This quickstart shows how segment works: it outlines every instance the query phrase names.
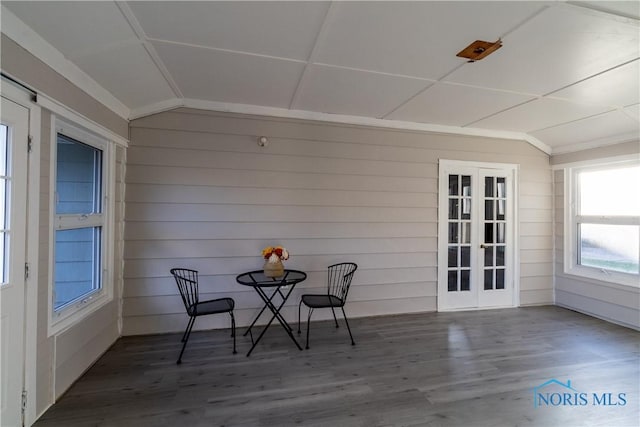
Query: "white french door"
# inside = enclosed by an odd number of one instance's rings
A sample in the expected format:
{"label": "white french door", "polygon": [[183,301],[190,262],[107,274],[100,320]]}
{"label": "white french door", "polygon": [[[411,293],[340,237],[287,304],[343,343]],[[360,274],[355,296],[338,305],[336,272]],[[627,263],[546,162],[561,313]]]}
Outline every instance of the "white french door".
{"label": "white french door", "polygon": [[484,308],[510,307],[517,306],[515,273],[516,252],[515,229],[516,177],[517,169],[516,165],[452,161],[441,160],[439,178],[438,285],[438,311]]}
{"label": "white french door", "polygon": [[22,426],[22,392],[24,388],[25,320],[25,278],[27,195],[27,145],[29,110],[7,99],[2,96],[0,115],[0,275],[0,426]]}

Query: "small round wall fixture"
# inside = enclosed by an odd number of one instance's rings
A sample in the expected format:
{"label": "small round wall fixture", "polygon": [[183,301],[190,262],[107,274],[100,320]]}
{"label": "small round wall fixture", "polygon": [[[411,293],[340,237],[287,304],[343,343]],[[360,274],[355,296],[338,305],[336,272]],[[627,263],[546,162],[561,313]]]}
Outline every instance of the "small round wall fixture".
{"label": "small round wall fixture", "polygon": [[266,136],[259,136],[257,140],[257,144],[261,147],[267,147],[269,142]]}

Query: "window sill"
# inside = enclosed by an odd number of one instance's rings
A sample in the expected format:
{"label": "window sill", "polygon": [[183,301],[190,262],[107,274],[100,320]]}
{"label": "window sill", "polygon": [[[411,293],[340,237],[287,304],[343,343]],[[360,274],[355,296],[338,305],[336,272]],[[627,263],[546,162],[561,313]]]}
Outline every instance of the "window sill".
{"label": "window sill", "polygon": [[70,306],[52,314],[48,332],[49,337],[63,332],[69,329],[110,302],[113,298],[105,292],[101,292],[92,295],[84,302],[80,301],[70,305]]}
{"label": "window sill", "polygon": [[610,273],[596,270],[581,268],[574,268],[569,270],[565,270],[563,274],[566,277],[591,283],[597,285],[625,291],[636,291],[640,290],[640,278],[637,276],[628,275],[620,273]]}

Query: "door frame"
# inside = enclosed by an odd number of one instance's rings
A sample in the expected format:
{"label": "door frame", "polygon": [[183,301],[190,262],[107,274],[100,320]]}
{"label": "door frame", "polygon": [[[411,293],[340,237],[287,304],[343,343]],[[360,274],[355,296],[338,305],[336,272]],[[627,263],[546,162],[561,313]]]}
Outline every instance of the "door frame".
{"label": "door frame", "polygon": [[34,95],[21,88],[16,87],[9,81],[3,78],[2,83],[1,95],[29,110],[28,127],[28,134],[31,138],[31,149],[27,154],[27,186],[26,261],[29,266],[29,275],[25,282],[25,311],[24,318],[25,322],[24,341],[24,370],[23,387],[27,394],[24,423],[27,427],[31,425],[37,420],[36,406],[37,384],[37,353],[38,291],[39,232],[40,198],[40,152],[41,130],[41,109],[34,101]]}
{"label": "door frame", "polygon": [[[509,170],[513,178],[513,213],[512,224],[513,242],[510,268],[512,272],[513,290],[512,305],[504,308],[516,307],[520,306],[520,262],[519,239],[519,164],[438,159],[438,215],[437,260],[437,311],[459,311],[493,309],[498,307],[449,308],[443,303],[444,297],[442,290],[446,289],[448,260],[447,253],[448,236],[447,232],[448,212],[448,191],[442,191],[443,182],[447,182],[447,174],[452,169],[492,169]],[[479,271],[476,260],[478,258],[471,253],[471,269]]]}

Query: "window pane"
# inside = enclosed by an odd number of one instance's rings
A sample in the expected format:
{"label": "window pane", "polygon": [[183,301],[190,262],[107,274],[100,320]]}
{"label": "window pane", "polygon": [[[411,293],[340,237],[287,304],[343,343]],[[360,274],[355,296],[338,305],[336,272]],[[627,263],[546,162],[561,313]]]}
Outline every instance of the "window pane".
{"label": "window pane", "polygon": [[459,199],[449,199],[448,216],[449,219],[458,219],[458,209]]}
{"label": "window pane", "polygon": [[457,285],[457,271],[449,271],[448,274],[448,291],[452,291],[454,292],[458,290]]}
{"label": "window pane", "polygon": [[496,242],[499,243],[505,243],[505,223],[497,223],[497,235]]}
{"label": "window pane", "polygon": [[579,265],[586,266],[635,274],[639,274],[639,249],[640,227],[629,225],[618,225],[586,224],[579,224],[580,248]]}
{"label": "window pane", "polygon": [[487,243],[492,243],[494,242],[493,237],[493,223],[488,223],[486,224],[485,225],[485,237],[484,242]]}
{"label": "window pane", "polygon": [[71,302],[75,301],[101,287],[100,275],[101,269],[100,243],[101,239],[101,227],[83,228],[68,230],[59,230],[55,232],[55,252],[54,309],[58,309]]}
{"label": "window pane", "polygon": [[470,247],[466,246],[462,246],[464,247],[461,247],[461,259],[460,266],[463,267],[470,267]]}
{"label": "window pane", "polygon": [[503,198],[506,197],[506,185],[505,178],[503,177],[498,177],[497,180],[497,197]]}
{"label": "window pane", "polygon": [[493,214],[493,210],[494,204],[493,200],[486,200],[485,203],[485,220],[492,220],[494,219]]}
{"label": "window pane", "polygon": [[462,291],[469,291],[470,289],[470,271],[468,270],[461,270],[460,289]]}
{"label": "window pane", "polygon": [[485,197],[494,197],[493,178],[494,177],[485,177]]}
{"label": "window pane", "polygon": [[580,190],[579,194],[580,206],[580,215],[603,215],[612,216],[621,215],[636,216],[640,215],[640,199],[637,192],[637,186],[640,181],[640,166],[597,171],[584,171],[579,174],[579,180]]}
{"label": "window pane", "polygon": [[464,219],[469,220],[471,217],[471,203],[472,203],[470,198],[463,198],[462,201],[462,211],[461,218]]}
{"label": "window pane", "polygon": [[506,201],[504,200],[498,200],[497,202],[496,219],[499,220],[505,220],[505,211]]}
{"label": "window pane", "polygon": [[504,279],[505,275],[505,270],[501,269],[497,269],[496,272],[496,289],[504,289],[505,287]]}
{"label": "window pane", "polygon": [[466,222],[461,224],[461,230],[462,234],[461,239],[461,243],[470,243],[471,233],[471,223]]}
{"label": "window pane", "polygon": [[448,266],[451,267],[458,267],[458,247],[456,246],[450,246],[448,249]]}
{"label": "window pane", "polygon": [[462,175],[462,196],[469,197],[471,196],[471,176],[466,175]]}
{"label": "window pane", "polygon": [[449,223],[449,230],[448,235],[449,239],[449,243],[458,243],[458,223],[453,222],[455,223]]}
{"label": "window pane", "polygon": [[485,248],[484,253],[484,266],[493,266],[493,246],[490,246]]}
{"label": "window pane", "polygon": [[101,163],[102,151],[69,138],[58,133],[57,147],[56,192],[56,214],[88,214],[101,212],[100,200],[101,196]]}
{"label": "window pane", "polygon": [[449,175],[449,195],[458,195],[458,176],[456,175]]}
{"label": "window pane", "polygon": [[493,270],[491,269],[486,269],[488,270],[484,270],[484,288],[485,290],[489,290],[493,289]]}
{"label": "window pane", "polygon": [[496,256],[495,265],[498,266],[505,266],[505,246],[496,246]]}

